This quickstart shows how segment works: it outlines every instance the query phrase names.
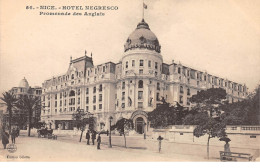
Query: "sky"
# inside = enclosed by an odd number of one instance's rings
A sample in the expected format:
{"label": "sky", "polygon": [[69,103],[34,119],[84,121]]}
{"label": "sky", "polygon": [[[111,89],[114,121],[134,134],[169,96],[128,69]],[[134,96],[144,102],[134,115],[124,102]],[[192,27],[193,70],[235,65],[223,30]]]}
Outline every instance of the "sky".
{"label": "sky", "polygon": [[[52,77],[66,73],[69,65],[70,57],[77,58],[83,56],[86,49],[88,56],[92,52],[95,66],[110,61],[118,63],[124,53],[124,44],[127,38],[134,30],[142,18],[143,1],[139,0],[57,0],[0,0],[0,92],[6,91],[18,85],[24,76],[31,86],[42,86],[43,81]],[[144,18],[159,40],[161,47],[161,53],[165,63],[180,62],[185,65],[242,84],[246,84],[250,91],[254,90],[260,82],[260,0],[255,0],[144,0],[148,8],[144,10]],[[39,10],[27,10],[26,6],[35,6],[43,5],[54,5],[58,7],[66,5],[80,5],[85,6],[98,5],[119,6],[117,11],[105,11],[105,16],[94,17],[86,16],[39,16]]]}

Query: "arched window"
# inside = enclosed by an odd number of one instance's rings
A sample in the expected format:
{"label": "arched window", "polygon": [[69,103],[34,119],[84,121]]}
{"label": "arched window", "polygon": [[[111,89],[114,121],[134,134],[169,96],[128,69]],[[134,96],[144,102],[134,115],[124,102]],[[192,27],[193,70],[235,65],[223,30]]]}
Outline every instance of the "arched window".
{"label": "arched window", "polygon": [[72,90],[71,92],[70,90],[69,97],[75,96],[75,91]]}
{"label": "arched window", "polygon": [[141,80],[139,80],[138,84],[138,88],[143,88],[143,81]]}

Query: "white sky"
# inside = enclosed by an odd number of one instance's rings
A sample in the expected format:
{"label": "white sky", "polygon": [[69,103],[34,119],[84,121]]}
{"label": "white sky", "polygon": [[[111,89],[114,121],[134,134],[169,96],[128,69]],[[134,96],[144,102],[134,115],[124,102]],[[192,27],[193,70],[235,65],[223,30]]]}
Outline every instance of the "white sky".
{"label": "white sky", "polygon": [[[95,65],[110,61],[118,63],[123,53],[124,44],[127,38],[136,27],[137,23],[141,21],[142,13],[142,0],[61,0],[0,0],[1,4],[0,17],[1,17],[0,32],[1,41],[0,50],[0,92],[6,91],[19,84],[20,80],[25,76],[31,86],[41,86],[44,80],[62,74],[66,72],[69,64],[70,56],[76,58],[84,55],[85,48],[88,53],[92,52]],[[252,91],[260,82],[260,0],[255,0],[144,0],[148,7],[145,11],[145,19],[151,29],[157,36],[162,47],[162,55],[165,63],[171,63],[172,59],[185,65],[193,67],[199,70],[204,70],[214,75],[232,80],[239,83],[245,83]],[[58,6],[67,5],[94,5],[118,5],[119,11],[106,11],[106,17],[68,16],[38,16],[39,10],[30,11],[25,9],[26,5],[37,5],[54,5]]]}

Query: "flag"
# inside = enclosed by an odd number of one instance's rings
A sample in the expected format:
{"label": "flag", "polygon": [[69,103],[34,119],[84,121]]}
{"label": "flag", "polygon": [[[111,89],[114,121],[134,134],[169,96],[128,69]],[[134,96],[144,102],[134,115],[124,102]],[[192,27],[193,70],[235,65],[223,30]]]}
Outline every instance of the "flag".
{"label": "flag", "polygon": [[143,4],[143,8],[146,9],[147,9],[147,6],[144,2]]}

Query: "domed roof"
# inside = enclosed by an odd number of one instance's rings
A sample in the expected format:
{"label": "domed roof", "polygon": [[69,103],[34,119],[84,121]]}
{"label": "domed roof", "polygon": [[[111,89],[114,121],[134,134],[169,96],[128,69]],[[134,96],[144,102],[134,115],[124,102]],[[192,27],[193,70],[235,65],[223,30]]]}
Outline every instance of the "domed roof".
{"label": "domed roof", "polygon": [[139,48],[145,48],[151,50],[153,50],[159,53],[160,53],[160,49],[161,47],[157,38],[154,33],[150,30],[149,26],[142,18],[142,21],[138,24],[136,29],[131,33],[126,42],[124,46],[125,50],[125,52],[132,49]]}
{"label": "domed roof", "polygon": [[19,84],[19,87],[28,88],[29,88],[29,86],[28,82],[25,78],[24,76],[24,79],[21,80]]}

